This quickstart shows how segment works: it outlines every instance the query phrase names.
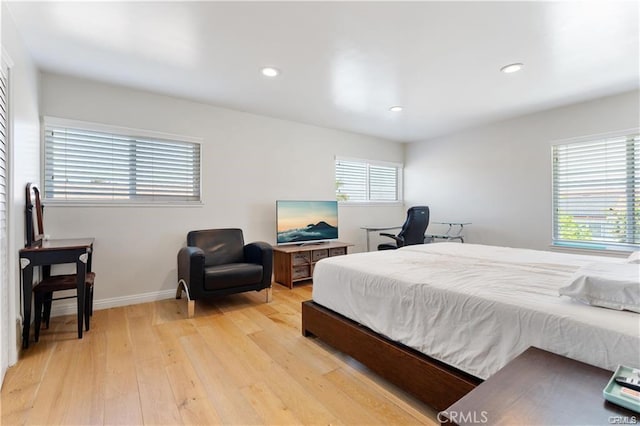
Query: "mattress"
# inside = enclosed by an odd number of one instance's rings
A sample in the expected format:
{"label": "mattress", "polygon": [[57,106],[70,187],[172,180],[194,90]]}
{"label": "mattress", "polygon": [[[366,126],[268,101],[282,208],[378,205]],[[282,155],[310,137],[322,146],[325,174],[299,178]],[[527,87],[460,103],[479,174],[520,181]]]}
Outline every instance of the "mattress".
{"label": "mattress", "polygon": [[614,371],[618,364],[640,367],[640,314],[589,306],[558,295],[558,289],[569,284],[570,278],[577,269],[592,262],[623,262],[619,259],[480,245],[443,242],[439,243],[405,247],[397,250],[354,254],[324,259],[315,265],[312,300],[389,338],[482,379],[489,377],[530,346],[535,346],[567,357]]}

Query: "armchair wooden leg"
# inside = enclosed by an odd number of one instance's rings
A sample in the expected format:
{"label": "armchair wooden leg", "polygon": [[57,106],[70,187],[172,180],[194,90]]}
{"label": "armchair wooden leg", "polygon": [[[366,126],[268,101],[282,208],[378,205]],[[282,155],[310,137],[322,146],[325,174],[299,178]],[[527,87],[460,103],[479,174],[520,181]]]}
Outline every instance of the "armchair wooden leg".
{"label": "armchair wooden leg", "polygon": [[188,300],[188,318],[193,318],[195,314],[195,300]]}
{"label": "armchair wooden leg", "polygon": [[265,301],[266,303],[270,303],[272,300],[272,289],[273,288],[269,287],[265,289],[266,291],[266,299]]}

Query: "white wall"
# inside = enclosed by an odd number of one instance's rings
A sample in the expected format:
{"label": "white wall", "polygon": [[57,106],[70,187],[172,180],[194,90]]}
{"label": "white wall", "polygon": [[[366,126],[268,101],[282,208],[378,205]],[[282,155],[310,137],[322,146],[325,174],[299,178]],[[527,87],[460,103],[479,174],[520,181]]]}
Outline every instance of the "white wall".
{"label": "white wall", "polygon": [[[53,74],[41,74],[41,115],[52,116],[203,138],[203,207],[45,207],[45,229],[53,238],[95,236],[94,270],[97,274],[96,303],[98,307],[128,300],[110,301],[101,305],[100,300],[164,291],[163,295],[170,297],[176,286],[176,256],[189,230],[224,227],[241,227],[247,241],[262,240],[275,243],[275,199],[335,199],[334,156],[342,156],[401,162],[405,150],[401,144],[365,136],[269,118],[150,93]],[[340,240],[357,244],[353,251],[362,251],[364,246],[364,232],[358,228],[363,224],[396,222],[402,218],[403,206],[387,207],[342,207],[339,213]]]}
{"label": "white wall", "polygon": [[9,78],[10,131],[8,160],[9,164],[9,233],[8,312],[0,312],[0,320],[2,324],[2,335],[0,343],[3,347],[1,364],[3,378],[7,363],[10,365],[16,362],[19,333],[16,333],[16,320],[21,312],[19,267],[18,262],[18,250],[24,246],[24,228],[25,186],[27,182],[39,181],[40,157],[38,102],[38,72],[18,33],[6,3],[2,3],[1,28],[1,42],[4,53],[8,56],[10,65]]}
{"label": "white wall", "polygon": [[471,129],[447,136],[407,145],[405,156],[405,198],[409,204],[413,201],[427,202],[431,209],[431,220],[461,220],[473,222],[467,233],[469,242],[547,250],[551,241],[551,141],[629,129],[640,126],[639,92],[635,91],[560,108],[546,111]]}

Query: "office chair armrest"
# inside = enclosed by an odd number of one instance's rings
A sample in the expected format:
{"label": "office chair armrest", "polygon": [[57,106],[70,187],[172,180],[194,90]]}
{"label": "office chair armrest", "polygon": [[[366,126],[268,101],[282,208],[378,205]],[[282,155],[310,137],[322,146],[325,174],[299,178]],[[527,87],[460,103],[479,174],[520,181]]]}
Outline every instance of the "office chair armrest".
{"label": "office chair armrest", "polygon": [[399,244],[400,244],[404,243],[404,239],[400,238],[395,235],[387,233],[381,233],[378,235],[388,237],[393,239]]}
{"label": "office chair armrest", "polygon": [[244,250],[245,260],[249,263],[259,264],[263,266],[262,288],[267,288],[271,286],[271,282],[273,267],[273,250],[271,245],[265,242],[255,242],[245,245]]}
{"label": "office chair armrest", "polygon": [[178,266],[178,281],[184,280],[191,292],[193,288],[197,292],[196,288],[202,288],[198,284],[203,282],[204,276],[204,259],[205,259],[203,250],[197,247],[191,247],[187,246],[180,249],[177,256]]}

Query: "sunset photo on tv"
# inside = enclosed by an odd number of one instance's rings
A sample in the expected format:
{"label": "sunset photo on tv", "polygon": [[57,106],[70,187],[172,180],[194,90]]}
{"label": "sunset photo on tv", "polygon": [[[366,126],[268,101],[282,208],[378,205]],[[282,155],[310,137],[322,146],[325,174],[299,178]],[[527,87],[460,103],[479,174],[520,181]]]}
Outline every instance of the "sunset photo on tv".
{"label": "sunset photo on tv", "polygon": [[288,201],[278,200],[277,205],[277,244],[297,243],[301,243],[313,241],[321,241],[334,240],[338,238],[338,212],[337,201]]}

